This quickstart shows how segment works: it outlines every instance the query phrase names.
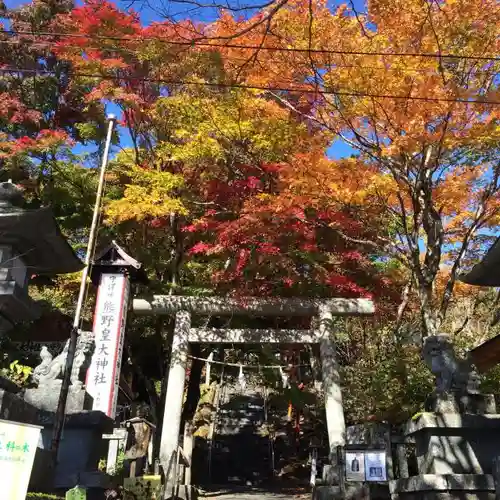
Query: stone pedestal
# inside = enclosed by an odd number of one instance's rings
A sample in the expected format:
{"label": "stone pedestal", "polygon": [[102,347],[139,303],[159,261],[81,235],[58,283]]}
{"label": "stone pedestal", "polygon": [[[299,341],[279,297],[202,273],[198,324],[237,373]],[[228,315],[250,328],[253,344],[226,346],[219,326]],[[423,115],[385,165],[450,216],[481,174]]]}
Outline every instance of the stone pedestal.
{"label": "stone pedestal", "polygon": [[426,411],[442,414],[454,413],[461,414],[473,414],[477,415],[496,414],[496,407],[494,395],[490,394],[469,393],[458,391],[452,391],[448,393],[440,394],[432,393],[426,401]]}
{"label": "stone pedestal", "polygon": [[112,431],[113,421],[101,412],[87,411],[80,411],[67,415],[60,444],[58,460],[55,472],[52,468],[52,457],[50,452],[54,421],[54,413],[40,409],[16,395],[0,389],[0,417],[43,427],[36,455],[30,483],[30,487],[39,490],[46,488],[73,488],[77,483],[88,488],[109,488],[109,477],[97,471],[98,464],[102,449],[105,444],[102,439],[102,434]]}
{"label": "stone pedestal", "polygon": [[[98,472],[99,457],[103,454],[106,443],[102,439],[102,434],[111,432],[113,427],[113,421],[102,412],[98,411],[82,411],[77,413],[70,414],[66,417],[60,443],[57,465],[54,473],[52,487],[59,489],[68,489],[73,487],[77,484],[89,488],[106,488],[110,486],[109,477],[105,474]],[[39,424],[44,426],[41,435],[41,442],[39,446],[43,450],[50,450],[54,421],[54,414],[43,412],[38,415]]]}
{"label": "stone pedestal", "polygon": [[390,489],[392,498],[411,500],[495,500],[495,487],[493,476],[488,474],[483,475],[469,474],[452,474],[438,475],[426,474],[397,480],[390,482]]}
{"label": "stone pedestal", "polygon": [[407,430],[407,436],[412,436],[415,441],[419,474],[492,474],[493,459],[498,455],[500,443],[500,415],[480,415],[447,413],[441,414],[424,413],[417,419],[409,424]]}
{"label": "stone pedestal", "polygon": [[412,500],[445,500],[449,499],[486,500],[495,499],[495,486],[492,473],[494,461],[499,454],[500,442],[500,414],[496,414],[496,410],[493,396],[489,395],[463,393],[457,392],[435,394],[429,399],[432,412],[425,412],[415,417],[406,425],[405,437],[414,441],[419,475],[390,481],[391,499]]}
{"label": "stone pedestal", "polygon": [[[31,389],[27,389],[24,394],[24,399],[27,403],[31,404],[40,410],[51,412],[55,412],[57,408],[61,386],[61,380],[56,380],[54,383],[42,388]],[[92,410],[92,398],[85,390],[80,387],[70,386],[69,388],[66,406],[66,414],[72,414],[84,410]]]}
{"label": "stone pedestal", "polygon": [[105,451],[106,444],[101,436],[113,430],[113,420],[101,411],[92,411],[92,398],[86,391],[83,381],[94,347],[94,337],[87,332],[80,332],[76,348],[65,411],[65,417],[55,470],[51,470],[53,459],[51,452],[55,421],[62,384],[61,378],[63,374],[69,347],[69,339],[61,352],[54,358],[45,345],[40,352],[41,363],[33,371],[32,377],[39,387],[27,389],[24,394],[24,399],[18,398],[11,406],[10,411],[19,412],[20,408],[28,409],[24,419],[18,417],[19,421],[35,424],[43,427],[39,446],[40,454],[44,456],[39,465],[48,469],[39,476],[46,480],[45,486],[58,489],[70,489],[78,484],[88,488],[109,488],[109,476],[98,471],[98,461]]}
{"label": "stone pedestal", "polygon": [[341,491],[340,486],[334,486],[320,485],[314,488],[313,500],[370,500],[371,496],[369,486],[362,483],[351,483],[346,486],[345,492]]}

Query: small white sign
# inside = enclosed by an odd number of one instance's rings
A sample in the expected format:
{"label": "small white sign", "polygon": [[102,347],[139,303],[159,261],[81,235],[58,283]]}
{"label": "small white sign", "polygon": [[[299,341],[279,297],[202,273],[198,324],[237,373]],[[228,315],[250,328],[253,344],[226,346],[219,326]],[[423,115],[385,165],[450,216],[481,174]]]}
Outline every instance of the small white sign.
{"label": "small white sign", "polygon": [[103,273],[100,279],[94,316],[93,332],[95,337],[95,349],[90,367],[87,373],[87,391],[93,398],[93,410],[101,410],[113,419],[116,414],[116,407],[118,394],[126,319],[129,294],[129,278],[122,273]]}
{"label": "small white sign", "polygon": [[41,429],[40,427],[27,425],[20,423],[9,421],[0,420],[0,465],[1,477],[0,500],[25,500],[27,493],[30,478]]}
{"label": "small white sign", "polygon": [[348,481],[361,482],[365,480],[365,465],[364,452],[360,451],[347,451],[345,455],[346,469],[346,480]]}
{"label": "small white sign", "polygon": [[386,460],[386,451],[366,451],[365,454],[365,475],[366,481],[370,481],[374,482],[381,481],[387,481]]}

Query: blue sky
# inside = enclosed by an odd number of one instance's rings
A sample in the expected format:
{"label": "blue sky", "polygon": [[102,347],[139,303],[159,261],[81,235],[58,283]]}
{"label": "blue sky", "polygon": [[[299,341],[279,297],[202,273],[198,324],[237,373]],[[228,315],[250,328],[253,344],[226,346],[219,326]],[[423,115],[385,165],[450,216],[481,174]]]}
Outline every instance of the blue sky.
{"label": "blue sky", "polygon": [[[201,8],[187,12],[189,7],[184,4],[179,4],[171,0],[150,0],[148,6],[148,2],[142,2],[139,0],[134,3],[130,1],[120,0],[113,2],[126,11],[131,5],[134,10],[139,13],[142,23],[146,25],[164,19],[161,12],[167,12],[171,15],[176,15],[176,19],[189,18],[201,22],[209,22],[217,18],[217,12],[215,9]],[[329,157],[336,159],[352,155],[356,151],[340,140],[336,140],[327,151]],[[264,3],[264,0],[201,0],[200,3],[219,3],[223,4],[227,1],[232,6],[244,7]],[[127,147],[130,143],[129,134],[123,129],[120,134],[121,147]],[[20,0],[5,0],[5,3],[8,8],[14,8],[28,2]],[[364,0],[353,0],[354,7],[360,12],[364,11],[365,7]],[[347,2],[338,0],[329,0],[329,5],[333,9],[339,5]],[[120,116],[121,112],[117,107],[109,106],[107,112]],[[85,147],[77,146],[74,151],[78,153],[85,151]],[[251,16],[252,10],[244,11]],[[81,4],[82,0],[76,0],[76,4]]]}

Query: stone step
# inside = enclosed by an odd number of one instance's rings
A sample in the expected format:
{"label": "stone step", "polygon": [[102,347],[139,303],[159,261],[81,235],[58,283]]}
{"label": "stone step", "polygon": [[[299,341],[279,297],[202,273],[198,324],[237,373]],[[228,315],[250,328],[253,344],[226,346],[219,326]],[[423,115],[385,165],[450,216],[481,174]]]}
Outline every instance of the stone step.
{"label": "stone step", "polygon": [[219,411],[218,419],[231,418],[245,418],[260,419],[264,419],[264,411],[249,411],[245,409],[240,409],[236,410],[223,410]]}
{"label": "stone step", "polygon": [[209,498],[212,500],[288,500],[292,499],[299,500],[310,500],[312,497],[311,493],[279,493],[258,490],[254,491],[224,491],[219,495],[210,492],[209,494],[200,493],[200,498]]}
{"label": "stone step", "polygon": [[238,412],[242,412],[242,411],[250,413],[257,413],[264,412],[264,406],[254,405],[241,404],[241,405],[233,407],[227,407],[223,406],[219,408],[219,412],[223,413]]}
{"label": "stone step", "polygon": [[[291,496],[290,494],[276,494],[254,493],[231,493],[227,494],[224,494],[220,496],[214,496],[210,495],[210,500],[288,500],[292,499],[301,500],[309,500],[312,498],[312,494],[306,495],[295,495]],[[203,495],[199,497],[204,498]]]}
{"label": "stone step", "polygon": [[241,417],[225,417],[218,420],[217,426],[219,429],[226,426],[240,427],[240,428],[254,424],[260,426],[264,424],[266,420],[259,418],[251,418],[247,416]]}

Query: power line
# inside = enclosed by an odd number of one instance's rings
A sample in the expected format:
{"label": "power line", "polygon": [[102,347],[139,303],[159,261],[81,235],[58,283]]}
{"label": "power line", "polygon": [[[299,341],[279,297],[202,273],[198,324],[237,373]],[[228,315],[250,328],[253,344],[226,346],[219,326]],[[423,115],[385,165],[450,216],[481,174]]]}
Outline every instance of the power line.
{"label": "power line", "polygon": [[[377,66],[362,64],[353,64],[335,63],[335,69],[345,69],[368,70],[372,70],[388,72],[401,72],[406,73],[410,72],[423,73],[428,73],[436,70],[431,67],[395,67]],[[110,51],[123,52],[134,55],[135,53],[132,49],[124,47],[115,47]],[[478,69],[473,71],[474,74],[486,74],[491,75],[500,73],[500,71],[484,70]],[[5,40],[0,40],[0,44],[15,45],[21,45],[21,41]],[[103,47],[94,47],[85,47],[85,51],[93,50],[98,51],[102,51]],[[82,50],[82,47],[77,45],[66,45],[65,48]],[[36,43],[44,44],[45,48],[51,48],[53,44],[47,41],[38,42]]]}
{"label": "power line", "polygon": [[[354,91],[333,91],[310,89],[304,89],[288,87],[273,87],[239,84],[234,83],[230,84],[207,82],[200,82],[141,77],[125,76],[116,76],[70,72],[70,75],[88,78],[94,78],[103,80],[120,81],[126,81],[142,83],[156,83],[168,85],[204,86],[218,88],[233,88],[274,92],[290,92],[307,94],[326,95],[349,97],[364,97],[384,99],[405,100],[410,100],[428,102],[439,102],[458,103],[478,105],[495,106],[500,105],[500,101],[490,101],[474,99],[429,97],[421,96],[408,96],[385,94],[377,94]],[[55,72],[39,70],[34,70],[23,68],[0,68],[0,73],[21,73],[47,75],[53,75]]]}
{"label": "power line", "polygon": [[238,49],[246,49],[260,51],[285,52],[347,55],[397,57],[435,58],[440,60],[445,59],[458,59],[500,62],[500,57],[495,56],[475,55],[463,55],[448,53],[391,52],[375,51],[361,51],[326,49],[315,49],[292,47],[275,47],[264,45],[245,45],[226,43],[199,42],[200,39],[191,41],[169,40],[157,37],[129,37],[102,35],[88,35],[72,33],[52,32],[36,32],[17,30],[4,30],[0,32],[15,35],[21,35],[47,37],[60,37],[77,38],[87,40],[105,40],[139,42],[143,43],[148,41],[159,42],[171,45],[175,45],[191,47],[214,47]]}

